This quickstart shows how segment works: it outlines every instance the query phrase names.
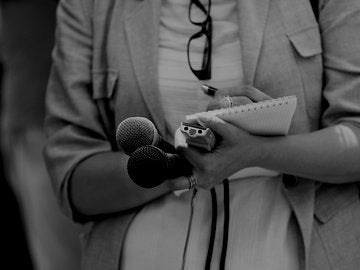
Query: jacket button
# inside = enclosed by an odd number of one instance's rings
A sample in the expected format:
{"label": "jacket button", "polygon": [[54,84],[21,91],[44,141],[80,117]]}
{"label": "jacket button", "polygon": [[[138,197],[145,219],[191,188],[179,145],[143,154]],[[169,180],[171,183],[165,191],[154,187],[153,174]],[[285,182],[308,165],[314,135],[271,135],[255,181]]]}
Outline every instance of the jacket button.
{"label": "jacket button", "polygon": [[299,181],[295,176],[289,175],[284,175],[283,178],[283,184],[286,189],[289,189],[294,188],[298,185]]}

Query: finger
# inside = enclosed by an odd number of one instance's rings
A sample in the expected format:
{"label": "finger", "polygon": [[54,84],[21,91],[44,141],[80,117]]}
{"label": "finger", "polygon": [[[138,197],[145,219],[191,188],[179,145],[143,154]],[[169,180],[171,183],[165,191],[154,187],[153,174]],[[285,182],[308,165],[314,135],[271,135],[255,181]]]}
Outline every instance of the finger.
{"label": "finger", "polygon": [[208,105],[206,110],[208,111],[220,109],[221,108],[220,105],[220,99],[219,97],[217,98],[211,99]]}
{"label": "finger", "polygon": [[244,95],[246,96],[254,102],[258,102],[268,100],[273,98],[271,97],[260,90],[252,86],[248,85],[243,87]]}
{"label": "finger", "polygon": [[[230,96],[225,96],[226,97],[217,98],[210,101],[207,108],[207,111],[214,110],[236,106],[243,105],[251,103],[253,103],[252,100],[245,96],[234,96],[230,97]],[[229,101],[229,97],[231,98],[232,101],[230,103]]]}
{"label": "finger", "polygon": [[242,96],[243,94],[242,88],[241,87],[237,88],[233,87],[235,88],[226,88],[218,89],[214,94],[214,98],[216,98],[220,99],[224,96]]}
{"label": "finger", "polygon": [[254,102],[258,102],[266,100],[273,98],[266,94],[262,91],[250,85],[243,85],[241,86],[232,88],[228,88],[218,89],[214,92],[213,93],[213,97],[216,98],[220,98],[224,96],[245,96],[247,97]]}
{"label": "finger", "polygon": [[193,166],[194,167],[200,167],[201,165],[201,160],[203,159],[202,154],[195,148],[190,146],[186,147],[180,146],[177,149],[177,151],[189,161]]}
{"label": "finger", "polygon": [[166,184],[169,186],[170,190],[174,191],[181,190],[185,190],[190,188],[190,183],[188,177],[184,176],[182,176],[180,177],[166,181]]}
{"label": "finger", "polygon": [[215,91],[213,97],[216,98],[220,98],[224,96],[244,96],[244,95],[246,91],[247,86],[241,85],[237,87],[221,88],[217,89],[216,93]]}
{"label": "finger", "polygon": [[228,96],[224,96],[226,97],[221,98],[219,102],[220,109],[221,108],[228,108],[236,106],[243,105],[251,103],[253,103],[248,97],[244,96],[236,96],[232,97]]}
{"label": "finger", "polygon": [[175,132],[174,137],[174,145],[175,149],[181,148],[187,148],[188,146],[187,141],[186,143],[186,138],[182,132],[181,131],[179,127]]}
{"label": "finger", "polygon": [[197,118],[199,123],[204,126],[210,129],[221,137],[226,137],[230,134],[234,132],[234,129],[238,129],[231,124],[226,122],[218,117],[214,116],[210,116],[200,115]]}

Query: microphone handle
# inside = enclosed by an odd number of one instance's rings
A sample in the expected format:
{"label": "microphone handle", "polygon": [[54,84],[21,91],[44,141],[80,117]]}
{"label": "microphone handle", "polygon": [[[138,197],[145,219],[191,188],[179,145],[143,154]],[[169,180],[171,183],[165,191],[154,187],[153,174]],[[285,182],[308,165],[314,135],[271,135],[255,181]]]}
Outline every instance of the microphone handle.
{"label": "microphone handle", "polygon": [[173,179],[182,176],[188,176],[192,174],[192,165],[184,158],[177,154],[171,154],[165,153],[166,157],[167,157],[168,163],[166,173],[166,178],[169,179]]}
{"label": "microphone handle", "polygon": [[138,185],[145,188],[152,188],[157,186],[166,180],[173,179],[182,176],[189,176],[192,172],[192,166],[187,160],[177,154],[166,153],[155,146],[147,145],[140,148],[133,152],[128,161],[127,167],[130,178]]}
{"label": "microphone handle", "polygon": [[157,142],[154,146],[158,147],[160,149],[166,153],[176,154],[177,153],[175,147],[171,144],[166,141],[161,137],[159,135],[159,138]]}

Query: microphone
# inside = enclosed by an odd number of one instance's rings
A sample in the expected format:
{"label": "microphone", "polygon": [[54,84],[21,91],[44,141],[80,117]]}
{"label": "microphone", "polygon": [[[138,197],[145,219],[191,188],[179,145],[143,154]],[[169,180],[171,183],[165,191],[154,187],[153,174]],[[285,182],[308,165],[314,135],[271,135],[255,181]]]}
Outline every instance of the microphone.
{"label": "microphone", "polygon": [[152,188],[157,186],[164,182],[165,180],[177,178],[177,177],[191,175],[192,171],[192,167],[187,160],[176,154],[169,154],[156,147],[151,145],[147,145],[139,148],[133,152],[128,161],[127,166],[128,173],[131,179],[138,185],[144,188]]}
{"label": "microphone", "polygon": [[149,119],[142,117],[129,117],[121,122],[117,127],[116,136],[116,140],[118,145],[126,154],[130,155],[137,149],[143,146],[147,145],[151,145],[155,146],[168,153],[176,153],[175,147],[169,143],[164,140],[159,134],[155,126]]}

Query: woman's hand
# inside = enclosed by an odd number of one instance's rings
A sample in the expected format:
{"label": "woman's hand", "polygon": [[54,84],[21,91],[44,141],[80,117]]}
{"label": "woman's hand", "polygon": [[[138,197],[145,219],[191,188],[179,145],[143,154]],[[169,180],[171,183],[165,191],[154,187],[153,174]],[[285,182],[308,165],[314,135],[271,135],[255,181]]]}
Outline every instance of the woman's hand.
{"label": "woman's hand", "polygon": [[[216,147],[212,152],[205,152],[180,142],[177,143],[177,148],[182,155],[193,165],[193,174],[197,180],[198,186],[201,188],[208,189],[220,183],[226,178],[238,171],[244,168],[253,166],[254,161],[260,156],[259,151],[260,137],[254,136],[243,130],[217,117],[212,117],[208,118],[203,117],[199,118],[201,125],[209,128],[221,138]],[[181,133],[177,132],[176,137],[183,136]],[[182,139],[176,138],[181,141]]]}
{"label": "woman's hand", "polygon": [[258,89],[252,86],[246,85],[248,86],[242,86],[237,89],[220,89],[214,93],[214,97],[209,103],[207,107],[207,111],[219,109],[229,107],[226,98],[228,95],[232,100],[233,106],[243,105],[255,102],[265,101],[272,98],[266,94]]}
{"label": "woman's hand", "polygon": [[[210,152],[205,152],[190,146],[186,143],[186,139],[179,129],[175,134],[175,145],[178,150],[193,166],[193,173],[197,181],[200,188],[209,189],[218,184],[228,177],[240,170],[247,167],[253,166],[254,161],[260,156],[259,152],[259,148],[261,137],[255,136],[236,126],[217,117],[200,117],[198,119],[200,124],[211,129],[217,135],[218,139],[215,149]],[[272,98],[261,91],[251,86],[244,86],[239,89],[234,89],[218,90],[215,94],[213,99],[208,106],[207,110],[213,110],[226,107],[223,99],[227,96],[231,97],[234,106],[267,100]],[[189,181],[185,176],[180,178],[168,181],[172,190],[185,189],[189,187]]]}

